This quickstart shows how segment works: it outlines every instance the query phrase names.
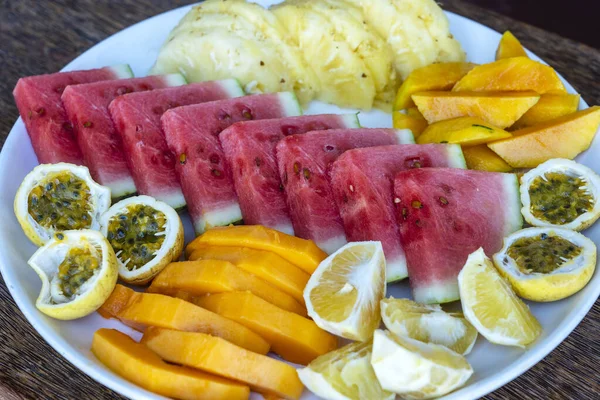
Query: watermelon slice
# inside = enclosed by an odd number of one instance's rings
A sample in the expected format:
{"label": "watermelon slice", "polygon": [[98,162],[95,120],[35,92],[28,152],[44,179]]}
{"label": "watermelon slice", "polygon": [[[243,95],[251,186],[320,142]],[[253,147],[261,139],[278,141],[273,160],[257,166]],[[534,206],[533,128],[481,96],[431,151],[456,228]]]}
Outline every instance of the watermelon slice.
{"label": "watermelon slice", "polygon": [[242,221],[241,211],[234,188],[230,169],[226,163],[218,136],[224,129],[237,122],[248,120],[258,120],[300,115],[302,111],[294,94],[289,92],[256,95],[180,107],[168,111],[160,118],[167,143],[177,159],[176,170],[196,233],[200,234],[211,227],[228,225]]}
{"label": "watermelon slice", "polygon": [[122,139],[124,154],[138,193],[151,196],[168,204],[177,209],[185,206],[185,202],[175,170],[175,159],[168,147],[163,134],[160,122],[160,118],[165,111],[175,107],[243,96],[243,91],[237,80],[229,80],[204,82],[181,86],[159,89],[148,92],[136,92],[120,96],[110,103],[109,110],[117,131]]}
{"label": "watermelon slice", "polygon": [[424,168],[404,171],[397,174],[394,181],[394,199],[397,220],[399,224],[401,243],[406,255],[409,276],[414,299],[422,303],[443,303],[459,299],[457,277],[469,254],[481,247],[490,256],[501,249],[504,237],[521,228],[522,222],[518,180],[515,174],[496,173],[450,168]]}
{"label": "watermelon slice", "polygon": [[95,181],[110,188],[112,197],[119,198],[136,192],[136,187],[126,162],[121,139],[116,130],[111,118],[108,107],[111,101],[123,94],[186,84],[185,79],[179,74],[155,76],[107,81],[70,86],[66,88],[62,96],[62,100],[69,119],[74,129],[79,147],[83,153],[84,161]]}
{"label": "watermelon slice", "polygon": [[131,76],[132,72],[128,64],[90,70],[74,71],[26,77],[18,80],[13,93],[18,110],[30,137],[33,148],[39,163],[55,163],[64,162],[83,165],[83,158],[61,100],[61,96],[65,88],[70,85],[125,78]]}
{"label": "watermelon slice", "polygon": [[288,136],[279,142],[276,151],[280,176],[283,184],[287,203],[295,234],[300,237],[312,240],[324,251],[331,254],[347,242],[342,221],[337,207],[329,180],[329,166],[345,151],[356,148],[408,143],[415,143],[410,130],[378,129],[359,128],[361,129],[344,129],[312,132],[301,135]]}
{"label": "watermelon slice", "polygon": [[244,222],[250,225],[263,225],[291,235],[294,233],[286,203],[278,170],[275,152],[277,142],[287,136],[293,134],[299,134],[311,131],[341,128],[358,128],[359,124],[356,114],[336,115],[309,115],[268,120],[239,122],[224,130],[220,135],[221,142],[228,164],[231,168],[234,185],[238,198]]}
{"label": "watermelon slice", "polygon": [[444,167],[467,168],[459,145],[430,144],[420,145],[406,144],[355,149],[347,151],[333,163],[331,171],[331,183],[336,203],[340,212],[348,241],[381,241],[386,258],[386,275],[388,283],[407,278],[406,258],[400,242],[400,235],[393,200],[393,181],[397,173],[406,169],[428,167]]}

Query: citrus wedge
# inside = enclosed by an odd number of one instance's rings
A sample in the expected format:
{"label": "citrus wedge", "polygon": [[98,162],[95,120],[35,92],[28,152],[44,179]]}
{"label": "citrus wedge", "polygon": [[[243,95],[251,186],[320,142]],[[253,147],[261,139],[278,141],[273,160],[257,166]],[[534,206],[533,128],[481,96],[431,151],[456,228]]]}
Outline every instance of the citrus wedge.
{"label": "citrus wedge", "polygon": [[309,316],[322,328],[337,335],[350,339],[364,341],[371,338],[374,330],[379,326],[381,316],[379,302],[385,295],[386,288],[385,261],[383,250],[380,242],[353,242],[346,245],[331,255],[321,263],[309,280],[304,292],[304,296]]}

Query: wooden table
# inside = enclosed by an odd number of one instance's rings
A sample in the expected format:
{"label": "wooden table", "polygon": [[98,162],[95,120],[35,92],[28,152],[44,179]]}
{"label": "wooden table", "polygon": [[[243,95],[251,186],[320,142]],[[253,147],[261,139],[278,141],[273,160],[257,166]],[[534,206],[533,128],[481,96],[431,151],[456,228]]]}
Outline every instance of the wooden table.
{"label": "wooden table", "polygon": [[[179,0],[68,1],[11,0],[3,2],[0,19],[0,147],[18,116],[11,93],[18,77],[57,71],[80,53],[121,29],[151,16],[191,2]],[[122,397],[97,383],[70,364],[55,351],[35,332],[16,306],[3,282],[0,278],[0,400],[19,399],[116,399]],[[597,301],[591,312],[567,339],[545,359],[519,378],[485,397],[490,399],[598,399],[600,384],[597,369],[600,364],[600,302]],[[444,8],[478,21],[499,31],[509,29],[521,39],[523,44],[555,67],[582,95],[589,104],[600,104],[600,51],[460,1],[444,0]]]}

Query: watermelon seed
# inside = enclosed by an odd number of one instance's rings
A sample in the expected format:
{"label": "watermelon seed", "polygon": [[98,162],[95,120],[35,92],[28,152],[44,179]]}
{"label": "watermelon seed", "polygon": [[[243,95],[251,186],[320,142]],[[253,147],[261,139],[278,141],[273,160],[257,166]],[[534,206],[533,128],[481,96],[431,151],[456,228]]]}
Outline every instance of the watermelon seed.
{"label": "watermelon seed", "polygon": [[354,192],[354,188],[353,185],[349,185],[349,188],[350,192]]}
{"label": "watermelon seed", "polygon": [[416,226],[421,227],[422,225],[421,221],[418,219],[415,221]]}
{"label": "watermelon seed", "polygon": [[87,121],[83,123],[83,125],[85,128],[89,128],[93,126],[93,123],[89,121]]}
{"label": "watermelon seed", "polygon": [[215,177],[219,177],[221,176],[221,172],[220,171],[216,169],[212,169],[211,172]]}
{"label": "watermelon seed", "polygon": [[295,174],[299,174],[300,170],[300,164],[297,162],[296,161],[293,165],[294,172]]}
{"label": "watermelon seed", "polygon": [[284,191],[284,187],[283,184],[280,183],[279,187],[279,191],[282,192]]}
{"label": "watermelon seed", "polygon": [[185,153],[183,153],[179,156],[179,160],[180,164],[184,165],[186,163],[187,157]]}
{"label": "watermelon seed", "polygon": [[254,160],[256,166],[259,167],[261,166],[261,161],[260,157],[256,157]]}
{"label": "watermelon seed", "polygon": [[247,108],[246,108],[242,110],[242,116],[247,119],[251,119],[253,118],[252,115],[251,110]]}
{"label": "watermelon seed", "polygon": [[68,131],[72,131],[73,129],[73,127],[71,123],[69,122],[64,122],[62,125],[63,129],[67,130]]}
{"label": "watermelon seed", "polygon": [[405,206],[403,209],[402,207],[402,216],[404,220],[406,220],[408,216],[408,210]]}
{"label": "watermelon seed", "polygon": [[399,204],[401,202],[400,198],[396,198],[398,197],[394,198],[394,202],[395,204]]}
{"label": "watermelon seed", "polygon": [[226,112],[222,110],[221,110],[218,115],[218,119],[221,120],[229,119],[231,118],[229,114]]}
{"label": "watermelon seed", "polygon": [[329,152],[333,151],[335,148],[334,146],[330,145],[326,145],[325,148],[326,151]]}
{"label": "watermelon seed", "polygon": [[309,169],[308,168],[304,168],[303,170],[303,174],[306,180],[310,179],[311,174]]}
{"label": "watermelon seed", "polygon": [[439,200],[442,205],[446,205],[448,204],[448,200],[444,197],[439,197]]}
{"label": "watermelon seed", "polygon": [[142,126],[140,125],[136,125],[135,129],[137,133],[138,132],[141,132],[142,130]]}
{"label": "watermelon seed", "polygon": [[45,114],[45,110],[44,108],[40,108],[36,111],[39,116],[43,116]]}
{"label": "watermelon seed", "polygon": [[418,209],[422,208],[422,203],[420,201],[416,200],[414,200],[413,202],[412,200],[411,206],[416,209]]}

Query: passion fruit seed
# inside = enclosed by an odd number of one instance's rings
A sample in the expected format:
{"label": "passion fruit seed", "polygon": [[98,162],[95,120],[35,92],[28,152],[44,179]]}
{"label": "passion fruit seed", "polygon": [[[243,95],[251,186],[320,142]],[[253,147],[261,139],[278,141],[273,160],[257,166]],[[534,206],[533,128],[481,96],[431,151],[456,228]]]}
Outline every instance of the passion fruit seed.
{"label": "passion fruit seed", "polygon": [[531,212],[535,217],[549,222],[553,224],[562,225],[567,224],[573,221],[581,215],[593,209],[594,205],[594,199],[586,188],[586,182],[581,178],[553,172],[549,172],[542,176],[536,177],[531,184],[529,188],[529,193],[531,201]]}
{"label": "passion fruit seed", "polygon": [[100,267],[101,261],[97,253],[93,254],[89,246],[87,247],[71,248],[58,268],[58,275],[60,288],[65,296],[69,299],[78,294],[80,287],[93,276],[96,270]]}
{"label": "passion fruit seed", "polygon": [[47,175],[46,179],[30,191],[28,198],[28,211],[31,217],[41,226],[45,228],[52,228],[59,231],[85,229],[91,227],[90,206],[90,190],[86,182],[68,171],[62,171]]}
{"label": "passion fruit seed", "polygon": [[514,241],[508,249],[507,254],[515,261],[521,272],[526,274],[535,273],[549,273],[559,268],[564,263],[576,257],[582,253],[582,248],[563,238],[558,236],[552,236],[544,233],[539,235],[531,237],[523,237]]}
{"label": "passion fruit seed", "polygon": [[161,247],[165,239],[164,233],[166,222],[166,218],[165,214],[147,205],[135,204],[127,206],[126,211],[121,214],[115,215],[109,221],[107,233],[107,237],[117,256],[125,265],[130,271],[138,269],[154,259],[156,253]]}

